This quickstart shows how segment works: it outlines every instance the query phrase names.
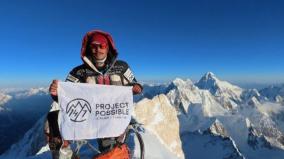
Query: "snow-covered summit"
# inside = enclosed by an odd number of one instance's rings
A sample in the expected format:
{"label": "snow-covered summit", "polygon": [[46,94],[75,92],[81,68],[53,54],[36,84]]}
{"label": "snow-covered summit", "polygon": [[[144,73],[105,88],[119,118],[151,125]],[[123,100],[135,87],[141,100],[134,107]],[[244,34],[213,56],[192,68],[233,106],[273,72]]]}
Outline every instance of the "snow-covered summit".
{"label": "snow-covered summit", "polygon": [[224,108],[231,110],[235,109],[237,105],[237,104],[241,102],[241,97],[243,90],[243,89],[230,83],[226,81],[223,81],[217,78],[212,72],[208,72],[196,83],[194,84],[200,89],[202,89],[207,90],[218,99],[218,101],[222,104]]}
{"label": "snow-covered summit", "polygon": [[215,79],[219,80],[218,79],[213,72],[208,72],[201,78],[204,80],[217,80]]}
{"label": "snow-covered summit", "polygon": [[217,85],[216,86],[217,82],[221,81],[215,76],[215,74],[211,72],[208,72],[201,77],[201,78],[196,84],[199,88],[204,89],[211,90],[212,88],[212,92],[210,91],[212,93],[214,94],[216,90],[214,89]]}
{"label": "snow-covered summit", "polygon": [[173,80],[172,84],[173,84],[177,87],[187,87],[193,85],[193,83],[190,79],[182,80],[181,78],[177,78]]}
{"label": "snow-covered summit", "polygon": [[218,96],[225,96],[238,100],[240,99],[240,96],[243,90],[239,87],[229,83],[229,82],[218,79],[212,72],[208,72],[196,83],[196,87],[197,86],[201,89],[205,89],[210,91],[213,95]]}
{"label": "snow-covered summit", "polygon": [[224,127],[222,123],[217,119],[213,122],[213,123],[208,129],[208,130],[210,133],[224,137],[228,137],[228,133],[226,129]]}

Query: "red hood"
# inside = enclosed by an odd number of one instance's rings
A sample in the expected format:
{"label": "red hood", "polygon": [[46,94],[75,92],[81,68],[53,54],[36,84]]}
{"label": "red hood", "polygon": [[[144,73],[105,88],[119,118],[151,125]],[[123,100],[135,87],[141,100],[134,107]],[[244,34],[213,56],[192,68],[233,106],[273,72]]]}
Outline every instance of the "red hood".
{"label": "red hood", "polygon": [[118,54],[116,49],[112,38],[110,34],[99,30],[94,30],[87,32],[83,39],[82,44],[81,53],[81,57],[83,60],[83,57],[87,55],[87,47],[91,38],[94,34],[99,33],[103,34],[107,38],[110,48],[109,46],[110,52],[112,57],[117,57],[117,53]]}

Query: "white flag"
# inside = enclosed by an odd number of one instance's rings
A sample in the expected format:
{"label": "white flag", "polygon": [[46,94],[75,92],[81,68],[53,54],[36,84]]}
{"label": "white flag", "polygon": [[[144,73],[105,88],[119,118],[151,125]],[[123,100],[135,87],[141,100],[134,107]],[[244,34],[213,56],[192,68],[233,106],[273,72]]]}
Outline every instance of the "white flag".
{"label": "white flag", "polygon": [[131,118],[131,114],[133,109],[133,100],[132,87],[130,86],[97,85],[93,84],[81,83],[59,82],[58,87],[58,101],[60,106],[60,110],[58,118],[59,129],[64,140],[73,140],[90,139],[110,137],[116,137],[122,134],[125,130],[130,122]]}

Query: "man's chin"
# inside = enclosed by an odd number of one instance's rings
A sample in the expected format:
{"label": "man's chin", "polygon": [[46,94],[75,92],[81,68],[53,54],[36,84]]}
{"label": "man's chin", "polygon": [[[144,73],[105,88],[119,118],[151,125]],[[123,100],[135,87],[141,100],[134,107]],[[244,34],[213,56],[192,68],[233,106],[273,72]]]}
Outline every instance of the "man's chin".
{"label": "man's chin", "polygon": [[94,59],[97,60],[104,60],[105,58],[105,56],[94,56]]}
{"label": "man's chin", "polygon": [[98,60],[101,60],[105,58],[105,56],[101,54],[93,54],[93,57]]}

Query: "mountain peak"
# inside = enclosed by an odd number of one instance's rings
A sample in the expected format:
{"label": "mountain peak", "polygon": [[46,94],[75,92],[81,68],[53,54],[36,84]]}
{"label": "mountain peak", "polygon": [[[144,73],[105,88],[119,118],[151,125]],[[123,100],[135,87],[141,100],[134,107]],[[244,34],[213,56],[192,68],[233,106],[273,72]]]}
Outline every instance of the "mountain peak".
{"label": "mountain peak", "polygon": [[175,78],[173,81],[173,83],[184,83],[184,80],[180,78]]}
{"label": "mountain peak", "polygon": [[215,74],[212,72],[207,72],[205,75],[205,76],[210,77],[215,77]]}
{"label": "mountain peak", "polygon": [[215,120],[212,124],[208,129],[209,132],[216,135],[219,135],[223,137],[227,137],[229,136],[228,133],[221,122],[217,119],[215,119]]}
{"label": "mountain peak", "polygon": [[214,80],[218,79],[213,72],[208,72],[201,78],[204,79],[208,80],[213,79]]}
{"label": "mountain peak", "polygon": [[184,80],[180,78],[177,78],[173,80],[172,83],[176,86],[184,86],[193,85],[193,82],[189,79]]}
{"label": "mountain peak", "polygon": [[208,73],[205,73],[197,83],[197,86],[202,89],[205,89],[211,87],[215,87],[220,80],[217,78],[215,74],[211,72],[206,72]]}
{"label": "mountain peak", "polygon": [[219,80],[215,75],[215,74],[211,72],[207,72],[196,84],[200,89],[204,89],[215,90],[215,91],[212,92],[215,92],[216,91],[216,88],[214,87],[216,87]]}
{"label": "mountain peak", "polygon": [[225,99],[222,99],[224,105],[235,105],[235,101],[240,101],[240,97],[242,93],[243,90],[240,87],[233,85],[230,83],[226,81],[219,80],[212,72],[208,72],[196,83],[195,84],[199,89],[203,89],[207,90],[213,95],[217,97],[221,97]]}

